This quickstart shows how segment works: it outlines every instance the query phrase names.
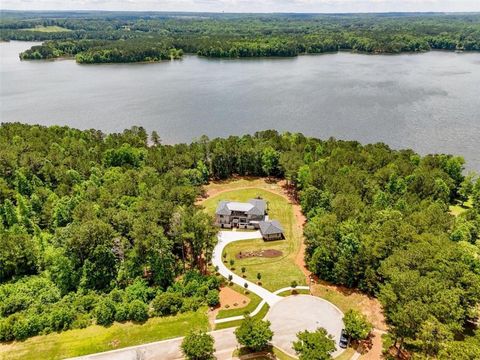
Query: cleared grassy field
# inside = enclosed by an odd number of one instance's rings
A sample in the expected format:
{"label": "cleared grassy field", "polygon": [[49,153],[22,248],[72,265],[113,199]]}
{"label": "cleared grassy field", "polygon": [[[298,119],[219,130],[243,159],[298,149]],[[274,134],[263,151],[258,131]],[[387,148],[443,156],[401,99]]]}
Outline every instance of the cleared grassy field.
{"label": "cleared grassy field", "polygon": [[68,32],[72,30],[58,26],[37,26],[35,28],[31,28],[21,29],[21,30],[26,31],[30,31],[49,32]]}
{"label": "cleared grassy field", "polygon": [[49,359],[59,359],[89,354],[172,338],[185,335],[192,328],[208,330],[208,319],[205,313],[206,309],[200,309],[197,313],[185,313],[170,317],[160,318],[152,318],[143,324],[136,324],[131,322],[123,323],[115,323],[107,328],[95,325],[84,329],[71,330],[60,333],[56,333],[30,338],[22,342],[15,342],[8,344],[0,345],[0,359],[9,360],[21,359],[26,360]]}
{"label": "cleared grassy field", "polygon": [[[226,256],[227,261],[234,258],[235,264],[235,272],[240,275],[242,266],[246,268],[245,278],[253,282],[257,282],[257,273],[261,273],[261,280],[262,286],[271,291],[277,290],[283,287],[289,286],[293,280],[297,281],[298,285],[305,285],[305,277],[300,269],[295,262],[295,258],[300,248],[302,239],[302,235],[296,226],[292,206],[286,199],[281,196],[260,188],[252,189],[239,189],[220,193],[206,200],[201,204],[205,207],[205,211],[213,216],[219,200],[246,201],[259,196],[266,200],[268,204],[269,218],[279,220],[284,229],[285,235],[285,240],[264,242],[262,239],[241,241],[229,244],[225,249]],[[274,258],[264,258],[256,257],[245,259],[236,259],[236,255],[240,252],[252,250],[261,250],[264,249],[274,249],[282,251],[282,256]],[[227,184],[226,189],[231,184]]]}
{"label": "cleared grassy field", "polygon": [[458,216],[467,210],[473,207],[473,201],[471,197],[470,199],[463,204],[451,205],[450,204],[449,210],[450,214],[455,215],[453,216]]}

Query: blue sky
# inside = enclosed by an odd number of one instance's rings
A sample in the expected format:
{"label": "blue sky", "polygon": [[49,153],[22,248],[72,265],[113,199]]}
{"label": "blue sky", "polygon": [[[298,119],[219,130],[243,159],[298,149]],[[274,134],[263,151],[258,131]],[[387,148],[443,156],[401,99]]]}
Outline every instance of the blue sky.
{"label": "blue sky", "polygon": [[0,7],[4,9],[39,10],[57,9],[62,10],[141,10],[174,11],[253,12],[376,12],[409,11],[444,11],[448,12],[459,11],[480,11],[480,0],[0,0]]}

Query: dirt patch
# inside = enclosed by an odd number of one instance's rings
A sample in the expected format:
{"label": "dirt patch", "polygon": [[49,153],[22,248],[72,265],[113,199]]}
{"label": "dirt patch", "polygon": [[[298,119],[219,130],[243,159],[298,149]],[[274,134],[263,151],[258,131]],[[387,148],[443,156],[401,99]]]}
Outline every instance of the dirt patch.
{"label": "dirt patch", "polygon": [[359,358],[362,360],[375,360],[382,359],[382,339],[381,337],[382,333],[378,331],[373,331],[370,338],[371,343],[371,347]]}
{"label": "dirt patch", "polygon": [[241,308],[247,306],[250,301],[250,299],[246,296],[228,287],[221,287],[219,296],[220,300],[220,308],[223,309]]}
{"label": "dirt patch", "polygon": [[307,221],[307,220],[303,213],[296,194],[294,187],[289,184],[284,180],[282,180],[278,183],[282,190],[283,196],[287,198],[292,205],[293,210],[296,221],[296,225],[299,231],[302,235],[302,241],[298,252],[295,258],[295,262],[297,266],[301,269],[305,276],[308,284],[312,273],[308,270],[305,261],[305,243],[303,237],[303,228]]}
{"label": "dirt patch", "polygon": [[266,250],[248,251],[242,251],[237,254],[236,253],[236,258],[239,259],[243,259],[256,257],[271,258],[279,257],[283,255],[283,252],[279,250],[273,249],[264,249]]}

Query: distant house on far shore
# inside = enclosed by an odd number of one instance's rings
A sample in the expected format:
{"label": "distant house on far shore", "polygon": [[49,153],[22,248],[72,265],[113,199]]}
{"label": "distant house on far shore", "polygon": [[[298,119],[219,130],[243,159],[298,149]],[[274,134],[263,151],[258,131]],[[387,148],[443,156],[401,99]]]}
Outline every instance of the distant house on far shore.
{"label": "distant house on far shore", "polygon": [[277,240],[283,238],[283,230],[279,222],[275,220],[269,221],[267,214],[267,205],[264,199],[250,199],[247,203],[228,201],[222,201],[218,204],[215,215],[215,225],[224,228],[255,229],[259,229],[265,241],[266,240]]}

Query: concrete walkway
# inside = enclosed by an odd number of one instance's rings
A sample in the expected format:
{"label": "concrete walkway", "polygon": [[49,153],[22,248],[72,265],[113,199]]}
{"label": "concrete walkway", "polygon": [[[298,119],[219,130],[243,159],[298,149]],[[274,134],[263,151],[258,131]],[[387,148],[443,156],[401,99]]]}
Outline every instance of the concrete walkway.
{"label": "concrete walkway", "polygon": [[[241,316],[236,316],[227,318],[217,319],[213,323],[218,324],[232,321],[243,320],[244,316],[240,315]],[[258,314],[267,301],[263,300],[262,300],[256,308],[255,310],[250,313],[250,316],[254,316]],[[291,287],[285,287],[274,292],[273,294],[277,295],[285,291],[289,291],[294,289],[293,288]],[[297,286],[295,289],[300,290],[309,290],[309,286]]]}

